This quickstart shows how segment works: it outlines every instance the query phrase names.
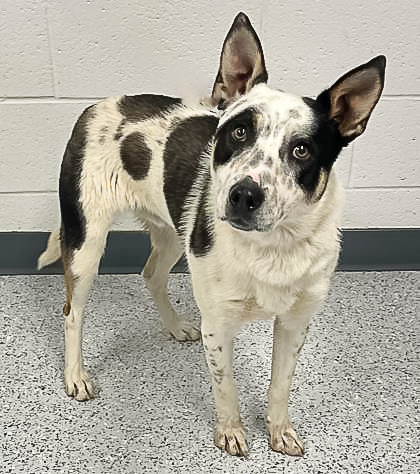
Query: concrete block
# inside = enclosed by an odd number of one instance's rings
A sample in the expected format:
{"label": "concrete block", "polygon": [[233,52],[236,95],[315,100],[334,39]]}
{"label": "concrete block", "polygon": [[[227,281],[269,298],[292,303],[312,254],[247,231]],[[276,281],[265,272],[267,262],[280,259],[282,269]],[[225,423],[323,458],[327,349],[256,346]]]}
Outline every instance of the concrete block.
{"label": "concrete block", "polygon": [[0,102],[0,146],[2,153],[0,164],[0,193],[17,192],[52,191],[57,190],[59,171],[62,156],[73,126],[80,114],[88,104],[87,102],[62,103],[51,101],[49,103],[33,101]]}
{"label": "concrete block", "polygon": [[0,5],[0,48],[1,62],[0,85],[0,97],[15,97],[22,96],[26,97],[47,96],[54,96],[52,68],[50,57],[47,22],[45,15],[45,2],[40,2],[36,0],[20,0],[12,1],[8,0]]}
{"label": "concrete block", "polygon": [[403,187],[418,186],[420,182],[419,137],[420,98],[389,98],[385,97],[379,103],[364,134],[354,142],[354,153],[350,183],[350,187]]}
{"label": "concrete block", "polygon": [[379,3],[356,0],[351,2],[331,0],[320,1],[297,0],[293,2],[279,2],[275,0],[268,0],[264,9],[263,28],[261,34],[272,84],[284,89],[307,95],[314,96],[335,82],[342,74],[380,54],[385,54],[388,59],[388,67],[385,94],[420,94],[420,76],[417,71],[420,61],[420,50],[418,46],[418,29],[419,7],[417,3],[410,0],[403,0],[398,3],[386,0]]}
{"label": "concrete block", "polygon": [[351,144],[342,150],[334,166],[336,170],[338,176],[345,187],[348,187],[352,162],[353,152],[353,144]]}
{"label": "concrete block", "polygon": [[393,188],[382,189],[378,188],[364,189],[347,189],[346,194],[346,203],[343,222],[343,228],[390,228],[413,227],[420,227],[420,188]]}
{"label": "concrete block", "polygon": [[28,231],[50,231],[58,227],[60,223],[58,197],[58,193],[50,192],[52,193],[20,193],[0,194],[0,232],[19,231],[23,232]]}

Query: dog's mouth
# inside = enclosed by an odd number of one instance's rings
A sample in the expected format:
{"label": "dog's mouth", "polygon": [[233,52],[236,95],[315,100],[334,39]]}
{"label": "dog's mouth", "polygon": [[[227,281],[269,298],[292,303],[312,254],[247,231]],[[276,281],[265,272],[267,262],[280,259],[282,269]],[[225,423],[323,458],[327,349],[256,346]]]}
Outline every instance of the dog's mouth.
{"label": "dog's mouth", "polygon": [[258,219],[249,220],[245,218],[240,216],[236,216],[236,217],[224,215],[220,220],[227,223],[232,227],[237,230],[248,232],[253,232],[251,231],[260,232],[266,232],[271,230],[273,226],[272,223],[264,222]]}
{"label": "dog's mouth", "polygon": [[243,231],[260,231],[256,222],[251,222],[241,217],[236,217],[234,218],[225,216],[220,219],[230,224],[233,228]]}

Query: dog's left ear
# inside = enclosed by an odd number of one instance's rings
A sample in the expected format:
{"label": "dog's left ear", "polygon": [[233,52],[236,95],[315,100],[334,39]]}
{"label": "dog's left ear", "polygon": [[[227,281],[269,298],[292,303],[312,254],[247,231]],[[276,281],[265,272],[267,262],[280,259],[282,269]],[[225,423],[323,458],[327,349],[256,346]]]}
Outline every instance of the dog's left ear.
{"label": "dog's left ear", "polygon": [[364,132],[369,118],[383,91],[386,61],[385,56],[378,56],[367,63],[362,65],[346,74],[335,83],[331,88],[324,92],[318,97],[317,102],[324,107],[328,107],[330,118],[337,122],[339,131],[344,140],[348,143]]}
{"label": "dog's left ear", "polygon": [[247,16],[243,13],[239,13],[236,17],[228,33],[223,45],[220,61],[220,66],[216,80],[213,88],[211,100],[214,106],[216,105],[244,94],[248,91],[255,85],[262,82],[267,82],[268,76],[265,66],[264,57],[260,41]]}

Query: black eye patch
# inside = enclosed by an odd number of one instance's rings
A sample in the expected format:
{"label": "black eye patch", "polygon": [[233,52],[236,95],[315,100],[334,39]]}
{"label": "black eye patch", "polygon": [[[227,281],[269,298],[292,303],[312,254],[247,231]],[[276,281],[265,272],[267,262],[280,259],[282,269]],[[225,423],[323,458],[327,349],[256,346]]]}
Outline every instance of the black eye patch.
{"label": "black eye patch", "polygon": [[298,183],[308,196],[312,194],[316,187],[319,180],[322,165],[319,154],[319,150],[314,141],[307,138],[294,138],[288,143],[287,157],[287,161],[297,179]]}
{"label": "black eye patch", "polygon": [[281,158],[286,159],[296,178],[298,184],[302,188],[310,200],[316,191],[321,177],[321,173],[328,176],[333,164],[342,148],[343,143],[338,134],[335,125],[325,117],[315,111],[313,125],[309,135],[304,137],[294,136],[288,142],[280,151]]}
{"label": "black eye patch", "polygon": [[216,167],[225,164],[244,150],[251,147],[255,144],[257,134],[256,127],[256,111],[252,109],[247,109],[226,122],[216,133],[216,144],[214,154],[214,166]]}

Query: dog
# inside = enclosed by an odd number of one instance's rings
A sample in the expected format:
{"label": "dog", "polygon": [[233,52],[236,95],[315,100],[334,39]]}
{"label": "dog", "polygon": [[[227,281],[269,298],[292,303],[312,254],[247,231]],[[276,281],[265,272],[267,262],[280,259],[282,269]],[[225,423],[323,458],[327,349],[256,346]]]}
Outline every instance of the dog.
{"label": "dog", "polygon": [[[47,248],[39,259],[39,269],[62,257],[66,290],[65,314],[65,385],[67,394],[77,400],[89,400],[95,396],[95,389],[84,368],[81,347],[82,314],[89,288],[97,271],[114,213],[126,209],[132,209],[150,232],[152,248],[143,275],[167,330],[179,341],[202,340],[211,377],[217,417],[214,439],[217,446],[233,455],[243,456],[248,453],[245,430],[240,418],[238,398],[232,374],[233,338],[243,324],[256,319],[274,319],[274,328],[271,381],[268,396],[267,420],[270,444],[273,450],[301,457],[304,448],[288,417],[289,391],[299,352],[304,342],[311,316],[320,306],[327,293],[330,278],[335,269],[340,249],[340,223],[343,205],[343,189],[334,173],[334,164],[341,150],[362,133],[384,87],[385,57],[379,56],[347,73],[315,99],[293,95],[267,87],[268,77],[261,43],[247,16],[241,12],[235,19],[223,44],[219,69],[210,98],[205,105],[187,106],[181,99],[158,95],[125,96],[109,98],[86,109],[77,121],[67,145],[62,163],[59,184],[61,228],[51,233]],[[201,331],[177,315],[169,301],[167,291],[168,273],[184,252],[187,258],[194,294],[202,316]]]}

